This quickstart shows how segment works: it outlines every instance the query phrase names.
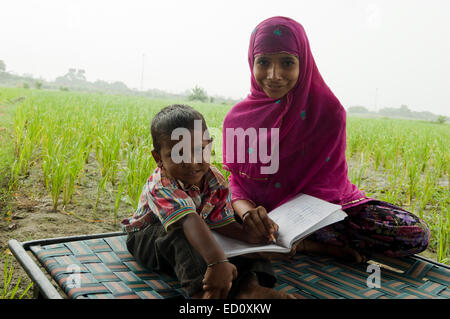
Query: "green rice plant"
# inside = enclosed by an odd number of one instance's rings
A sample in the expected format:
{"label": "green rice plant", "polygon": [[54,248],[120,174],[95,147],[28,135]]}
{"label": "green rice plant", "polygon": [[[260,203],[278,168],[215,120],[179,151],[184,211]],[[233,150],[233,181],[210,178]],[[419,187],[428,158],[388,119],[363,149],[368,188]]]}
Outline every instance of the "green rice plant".
{"label": "green rice plant", "polygon": [[[428,163],[431,156],[430,144],[428,143],[424,143],[416,149],[416,154],[415,158],[416,160],[419,164],[419,171],[420,173],[424,173],[426,168],[427,168]],[[427,139],[426,136],[425,139]]]}
{"label": "green rice plant", "polygon": [[398,203],[399,195],[403,187],[403,183],[406,175],[406,168],[401,165],[401,163],[395,163],[393,169],[389,171],[387,175],[388,177],[389,185],[388,190],[385,195],[382,199],[388,202],[393,203]]}
{"label": "green rice plant", "polygon": [[124,169],[124,171],[127,181],[127,196],[134,210],[138,205],[140,196],[145,182],[156,167],[156,164],[151,154],[151,147],[148,143],[144,143],[139,147],[135,148],[127,147],[126,155],[127,165]]}
{"label": "green rice plant", "polygon": [[43,178],[44,184],[47,190],[50,190],[50,176],[52,172],[52,169],[50,156],[54,154],[55,153],[54,148],[58,146],[59,144],[54,142],[53,138],[49,135],[45,135],[41,140],[41,165],[43,173]]}
{"label": "green rice plant", "polygon": [[28,171],[29,164],[29,160],[31,155],[32,147],[31,141],[29,140],[24,140],[23,143],[21,150],[19,151],[19,155],[12,164],[11,171],[10,189],[13,187],[18,180],[20,176],[25,175]]}
{"label": "green rice plant", "polygon": [[78,155],[70,160],[67,166],[67,170],[65,174],[64,184],[63,189],[63,205],[65,206],[69,203],[72,198],[74,191],[75,182],[79,176],[84,166],[84,157],[82,152],[79,152]]}
{"label": "green rice plant", "polygon": [[17,158],[20,154],[20,150],[24,140],[26,139],[26,136],[22,133],[24,133],[27,119],[27,114],[26,116],[23,104],[18,106],[17,106],[15,110],[14,127],[15,135],[14,133],[15,145],[15,152]]}
{"label": "green rice plant", "polygon": [[[44,176],[45,183],[51,195],[53,205],[53,209],[56,210],[58,205],[60,195],[63,190],[65,182],[70,175],[70,171],[68,170],[67,155],[69,147],[69,143],[61,136],[48,144],[42,159],[43,160]],[[66,200],[70,191],[66,190]]]}
{"label": "green rice plant", "polygon": [[366,169],[366,165],[364,159],[364,152],[361,152],[359,157],[360,157],[358,169],[356,169],[356,168],[351,171],[350,179],[352,183],[356,185],[359,189],[361,187],[364,176]]}
{"label": "green rice plant", "polygon": [[374,166],[374,170],[377,171],[382,164],[383,162],[383,158],[384,150],[380,147],[377,144],[373,149]]}
{"label": "green rice plant", "polygon": [[14,267],[12,261],[12,257],[6,254],[5,259],[3,277],[3,287],[0,293],[0,299],[21,299],[27,294],[29,290],[33,285],[33,283],[30,283],[20,296],[16,298],[16,295],[18,291],[20,282],[22,281],[20,277],[14,287],[11,286],[12,282],[12,279],[14,271]]}
{"label": "green rice plant", "polygon": [[421,190],[419,209],[419,217],[423,219],[423,211],[430,200],[434,190],[434,187],[435,181],[433,177],[433,171],[429,169],[428,168],[426,175],[422,184],[423,186]]}
{"label": "green rice plant", "polygon": [[104,135],[98,137],[98,144],[100,147],[100,151],[99,160],[101,167],[101,174],[103,178],[109,172],[110,181],[114,186],[118,170],[118,165],[120,161],[121,138],[122,134],[122,128],[116,125],[114,123],[107,127]]}
{"label": "green rice plant", "polygon": [[29,117],[24,106],[20,105],[17,109],[15,119],[14,121],[15,151],[16,158],[11,168],[10,190],[15,185],[19,178],[19,177],[27,174],[29,169],[29,162],[31,158],[34,144],[36,143],[36,137],[39,133],[40,130],[33,130],[33,127],[29,127],[29,122],[34,123]]}
{"label": "green rice plant", "polygon": [[117,223],[118,213],[121,201],[121,199],[127,186],[126,179],[127,178],[123,178],[119,183],[117,188],[115,197],[114,206],[113,216],[114,218],[113,222],[116,226]]}
{"label": "green rice plant", "polygon": [[419,163],[416,162],[412,160],[410,160],[407,165],[407,176],[408,194],[408,198],[410,205],[413,201],[413,199],[416,193],[418,181],[419,181],[420,172]]}
{"label": "green rice plant", "polygon": [[96,216],[97,210],[97,209],[101,196],[104,192],[106,183],[108,179],[108,173],[106,173],[106,175],[102,177],[101,178],[99,184],[98,182],[96,199],[93,211],[94,217],[96,220],[97,214]]}
{"label": "green rice plant", "polygon": [[66,177],[66,166],[64,162],[59,157],[49,156],[50,168],[51,171],[49,179],[50,179],[50,190],[52,201],[54,211],[57,209],[59,198],[63,188]]}
{"label": "green rice plant", "polygon": [[439,219],[439,223],[438,234],[439,241],[437,252],[437,260],[440,262],[445,263],[449,261],[450,231],[450,218],[448,202],[446,204],[441,202],[441,211]]}

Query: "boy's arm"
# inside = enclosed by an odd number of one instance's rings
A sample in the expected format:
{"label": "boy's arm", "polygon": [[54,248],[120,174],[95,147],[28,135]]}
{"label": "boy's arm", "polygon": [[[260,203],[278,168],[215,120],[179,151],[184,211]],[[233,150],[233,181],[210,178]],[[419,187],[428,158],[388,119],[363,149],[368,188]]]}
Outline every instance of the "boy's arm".
{"label": "boy's arm", "polygon": [[[179,222],[181,223],[185,236],[189,242],[203,258],[207,265],[214,264],[214,265],[207,268],[203,281],[206,292],[206,298],[226,298],[232,284],[232,280],[236,278],[237,274],[236,266],[228,262],[220,262],[227,259],[225,254],[220,246],[218,245],[209,228],[199,215],[194,213],[191,213],[182,218]],[[221,263],[213,264],[217,262]]]}

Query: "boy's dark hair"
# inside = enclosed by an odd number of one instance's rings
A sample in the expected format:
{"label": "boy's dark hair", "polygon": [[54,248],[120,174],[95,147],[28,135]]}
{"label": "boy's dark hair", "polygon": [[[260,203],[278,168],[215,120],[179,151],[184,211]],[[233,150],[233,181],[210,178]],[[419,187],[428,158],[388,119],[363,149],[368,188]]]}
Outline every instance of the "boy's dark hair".
{"label": "boy's dark hair", "polygon": [[153,148],[159,153],[161,149],[162,142],[171,138],[172,131],[177,128],[185,128],[190,130],[194,129],[194,120],[202,120],[202,128],[205,129],[207,128],[206,122],[202,114],[190,106],[181,104],[174,104],[163,108],[153,117],[151,124],[151,134],[153,142]]}

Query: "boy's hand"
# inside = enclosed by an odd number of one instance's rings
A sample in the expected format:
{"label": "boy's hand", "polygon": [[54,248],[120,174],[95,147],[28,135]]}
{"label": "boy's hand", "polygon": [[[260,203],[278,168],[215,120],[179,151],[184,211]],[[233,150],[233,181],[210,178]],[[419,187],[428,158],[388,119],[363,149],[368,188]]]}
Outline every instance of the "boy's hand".
{"label": "boy's hand", "polygon": [[205,292],[204,296],[208,299],[226,299],[229,291],[232,285],[232,281],[237,278],[237,271],[236,267],[232,264],[228,262],[223,262],[225,263],[220,263],[207,268],[204,278],[203,283],[203,289]]}
{"label": "boy's hand", "polygon": [[266,210],[263,206],[259,206],[249,210],[243,215],[243,225],[244,229],[248,235],[248,239],[249,243],[268,243],[272,241],[272,237],[274,233],[278,231],[278,225],[269,218]]}

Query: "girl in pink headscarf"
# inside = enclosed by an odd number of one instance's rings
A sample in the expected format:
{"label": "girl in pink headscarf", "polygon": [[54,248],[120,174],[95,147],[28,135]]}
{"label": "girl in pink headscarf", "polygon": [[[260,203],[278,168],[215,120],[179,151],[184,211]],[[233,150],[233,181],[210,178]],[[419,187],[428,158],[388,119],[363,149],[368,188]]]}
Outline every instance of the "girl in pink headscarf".
{"label": "girl in pink headscarf", "polygon": [[[246,231],[259,235],[262,243],[269,240],[278,227],[270,218],[268,213],[301,192],[342,206],[348,215],[345,220],[317,231],[295,247],[297,251],[319,252],[360,261],[371,252],[377,252],[392,256],[401,256],[418,253],[426,249],[430,234],[428,226],[417,217],[394,205],[369,198],[348,180],[346,156],[346,115],[345,110],[321,77],[313,58],[305,31],[299,23],[287,17],[273,17],[262,22],[256,27],[251,35],[248,53],[248,60],[251,72],[251,91],[247,98],[235,105],[226,116],[223,125],[223,167],[231,173],[229,179],[235,213],[242,219]],[[263,146],[270,150],[265,153],[260,151]]]}

